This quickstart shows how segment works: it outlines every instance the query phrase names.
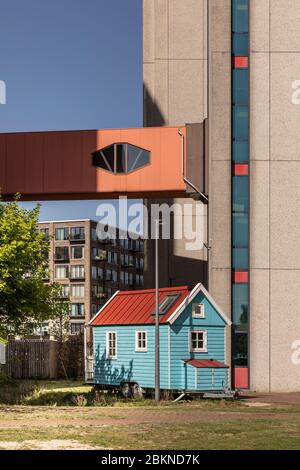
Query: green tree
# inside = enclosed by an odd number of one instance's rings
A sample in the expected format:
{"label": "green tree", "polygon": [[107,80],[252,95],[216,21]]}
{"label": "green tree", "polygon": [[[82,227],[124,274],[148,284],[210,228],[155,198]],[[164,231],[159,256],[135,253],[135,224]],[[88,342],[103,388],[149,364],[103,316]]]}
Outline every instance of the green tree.
{"label": "green tree", "polygon": [[7,337],[8,334],[23,334],[28,332],[29,327],[39,324],[44,321],[59,317],[68,309],[68,305],[59,300],[60,286],[54,283],[45,284],[48,268],[48,257],[49,243],[45,241],[43,233],[39,233],[37,225],[41,206],[37,205],[33,210],[26,210],[18,205],[19,196],[17,195],[14,201],[10,203],[4,203],[0,200],[0,336]]}

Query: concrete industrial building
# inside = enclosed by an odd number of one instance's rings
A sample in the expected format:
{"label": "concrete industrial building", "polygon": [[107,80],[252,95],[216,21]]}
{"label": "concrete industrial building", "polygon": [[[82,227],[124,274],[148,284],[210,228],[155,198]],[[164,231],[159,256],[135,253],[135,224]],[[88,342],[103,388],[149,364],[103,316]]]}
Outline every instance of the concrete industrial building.
{"label": "concrete industrial building", "polygon": [[[206,164],[208,168],[208,212],[203,221],[204,235],[208,224],[207,249],[197,253],[185,252],[183,242],[164,242],[160,259],[164,284],[178,285],[185,281],[204,282],[211,294],[226,312],[231,312],[233,321],[232,338],[228,337],[228,344],[232,344],[233,376],[235,385],[260,391],[300,391],[300,365],[293,359],[300,336],[300,256],[300,163],[298,119],[300,111],[297,90],[300,78],[299,52],[300,48],[300,3],[296,0],[144,0],[144,126],[162,125],[181,126],[185,124],[206,121]],[[151,254],[146,261],[145,280],[151,284]]]}
{"label": "concrete industrial building", "polygon": [[[45,281],[57,282],[63,286],[63,299],[70,301],[70,331],[72,335],[83,332],[84,324],[88,322],[117,290],[123,290],[139,288],[143,287],[144,242],[140,239],[122,238],[128,235],[116,229],[116,238],[109,237],[104,240],[97,237],[97,222],[88,220],[72,220],[43,222],[39,223],[39,230],[45,233],[45,239],[50,242],[49,257],[49,279]],[[48,332],[49,324],[45,323],[41,327],[44,332]],[[108,227],[107,234],[111,233]]]}

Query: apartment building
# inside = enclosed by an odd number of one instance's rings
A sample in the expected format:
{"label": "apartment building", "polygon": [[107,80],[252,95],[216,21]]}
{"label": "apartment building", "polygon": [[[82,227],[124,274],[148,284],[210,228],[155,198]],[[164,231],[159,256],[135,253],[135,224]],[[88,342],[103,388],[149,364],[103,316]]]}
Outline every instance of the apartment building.
{"label": "apartment building", "polygon": [[[39,223],[39,230],[45,233],[45,239],[50,242],[49,259],[49,275],[45,282],[58,282],[62,287],[62,298],[70,303],[70,334],[77,334],[83,332],[84,325],[117,290],[122,290],[142,288],[144,284],[144,243],[142,239],[134,239],[127,237],[127,233],[110,227],[97,226],[97,222],[90,220],[68,220],[64,221],[52,221]],[[42,332],[49,333],[49,325],[46,321],[41,327]],[[106,234],[105,238],[98,239],[99,231]]]}

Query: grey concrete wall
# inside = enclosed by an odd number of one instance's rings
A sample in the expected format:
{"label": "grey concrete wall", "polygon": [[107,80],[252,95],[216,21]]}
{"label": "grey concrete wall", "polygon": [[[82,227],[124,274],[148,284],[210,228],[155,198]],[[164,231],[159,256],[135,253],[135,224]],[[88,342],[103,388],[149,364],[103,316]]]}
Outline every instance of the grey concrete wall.
{"label": "grey concrete wall", "polygon": [[293,104],[293,82],[300,79],[300,4],[298,0],[250,0],[250,45],[251,49],[250,66],[251,103],[250,108],[250,157],[251,161],[250,188],[250,312],[250,388],[262,391],[300,391],[300,364],[297,365],[296,343],[300,338],[300,143],[299,134],[300,104]]}
{"label": "grey concrete wall", "polygon": [[[209,291],[227,315],[231,316],[231,0],[209,0],[209,97],[208,101],[209,129],[209,225],[209,242],[211,246],[209,268]],[[231,362],[231,338],[230,329],[228,329],[226,341],[227,347],[227,363]]]}
{"label": "grey concrete wall", "polygon": [[208,0],[143,0],[143,45],[144,53],[143,57],[144,77],[144,126],[169,125],[178,126],[190,123],[202,122],[206,116],[207,60],[207,35],[206,22],[207,14],[206,9]]}
{"label": "grey concrete wall", "polygon": [[[151,126],[184,125],[188,123],[196,123],[203,122],[207,115],[207,0],[144,0],[143,4],[144,58],[144,126]],[[160,282],[162,286],[186,284],[192,285],[198,282],[207,283],[207,251],[204,247],[196,251],[187,250],[188,239],[160,242]],[[154,244],[151,240],[146,243],[145,274],[145,287],[154,287]],[[189,199],[163,201],[148,201],[148,207],[153,203],[167,202],[171,207],[174,203],[191,205],[191,210],[195,211],[196,204],[202,204]],[[207,238],[206,208],[203,207],[203,222],[201,228],[205,242]],[[174,214],[173,224],[184,223],[184,218]]]}

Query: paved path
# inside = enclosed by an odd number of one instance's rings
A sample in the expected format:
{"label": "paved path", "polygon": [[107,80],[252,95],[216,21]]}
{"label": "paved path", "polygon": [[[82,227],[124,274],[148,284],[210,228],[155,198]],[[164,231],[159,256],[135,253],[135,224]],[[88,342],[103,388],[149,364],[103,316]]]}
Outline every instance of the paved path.
{"label": "paved path", "polygon": [[249,401],[254,402],[261,402],[279,404],[300,404],[300,392],[296,393],[263,393],[243,392],[241,396]]}

